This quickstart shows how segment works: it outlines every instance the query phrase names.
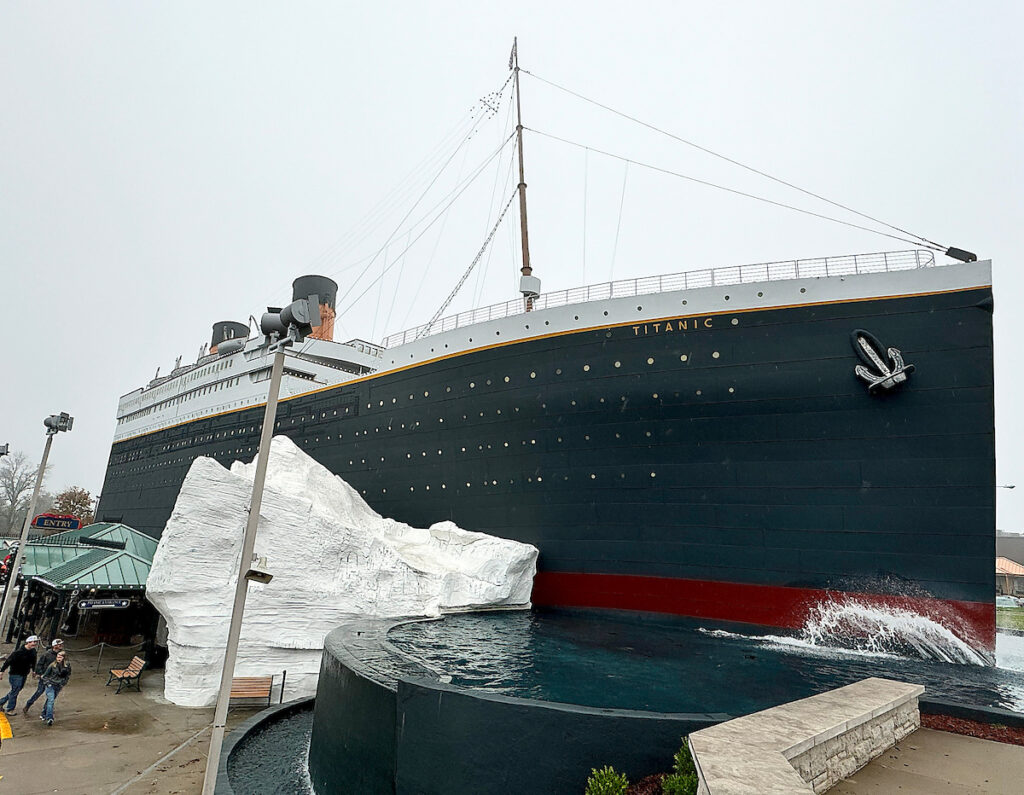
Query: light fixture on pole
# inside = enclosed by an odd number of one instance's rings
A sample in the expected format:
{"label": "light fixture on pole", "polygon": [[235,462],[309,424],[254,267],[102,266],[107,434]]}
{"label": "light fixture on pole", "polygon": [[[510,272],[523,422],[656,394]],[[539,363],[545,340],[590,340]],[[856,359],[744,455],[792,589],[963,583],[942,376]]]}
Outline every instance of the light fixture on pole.
{"label": "light fixture on pole", "polygon": [[13,562],[8,577],[8,581],[0,608],[0,637],[4,637],[13,588],[16,581],[26,546],[29,529],[35,514],[38,497],[53,439],[57,433],[72,430],[74,418],[64,411],[57,415],[52,415],[43,420],[46,431],[46,442],[42,459],[37,472],[34,489]]}
{"label": "light fixture on pole", "polygon": [[9,454],[9,444],[5,443],[6,444],[0,445],[0,457],[4,456]]}
{"label": "light fixture on pole", "polygon": [[254,556],[255,541],[279,393],[283,370],[285,348],[304,339],[321,322],[318,296],[312,295],[305,299],[299,299],[283,308],[268,307],[259,324],[264,337],[263,349],[274,354],[269,388],[254,475],[253,489],[244,536],[222,674],[215,711],[211,741],[203,787],[203,795],[213,795],[215,789],[220,755],[223,743],[228,706],[248,585],[250,581],[268,584],[273,577]]}

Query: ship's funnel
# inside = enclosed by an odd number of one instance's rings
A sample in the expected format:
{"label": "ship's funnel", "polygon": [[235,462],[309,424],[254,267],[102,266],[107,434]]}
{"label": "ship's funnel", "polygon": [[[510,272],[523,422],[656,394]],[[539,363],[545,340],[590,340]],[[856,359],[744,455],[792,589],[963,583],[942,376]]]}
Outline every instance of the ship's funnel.
{"label": "ship's funnel", "polygon": [[239,339],[244,340],[248,338],[249,334],[249,325],[231,321],[221,321],[213,324],[213,332],[209,351],[210,355],[218,353],[218,345],[228,340]]}
{"label": "ship's funnel", "polygon": [[295,279],[293,283],[293,301],[313,295],[319,296],[321,324],[314,327],[309,337],[333,342],[334,324],[336,313],[336,300],[338,284],[328,277],[316,275],[307,275]]}

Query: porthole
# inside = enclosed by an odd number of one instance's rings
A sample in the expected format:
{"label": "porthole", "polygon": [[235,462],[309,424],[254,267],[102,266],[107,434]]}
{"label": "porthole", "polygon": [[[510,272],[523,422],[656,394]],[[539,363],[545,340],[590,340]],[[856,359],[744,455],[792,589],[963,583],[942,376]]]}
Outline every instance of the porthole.
{"label": "porthole", "polygon": [[495,332],[496,336],[500,336],[500,331],[497,331]]}
{"label": "porthole", "polygon": [[715,350],[712,354],[712,356],[715,360],[716,359],[720,358],[720,352],[716,351]]}
{"label": "porthole", "polygon": [[682,306],[683,305],[687,305],[687,300],[686,301],[685,299],[681,301]]}
{"label": "porthole", "polygon": [[410,394],[408,398],[409,400],[413,400],[414,399],[414,395],[412,394]]}
{"label": "porthole", "polygon": [[585,440],[588,441],[590,440],[590,435],[588,434],[587,433],[584,437]]}
{"label": "porthole", "polygon": [[738,325],[739,321],[737,318],[732,318],[731,320],[731,324],[734,326]]}
{"label": "porthole", "polygon": [[800,292],[802,293],[806,293],[806,288],[800,288]]}
{"label": "porthole", "polygon": [[527,324],[523,327],[527,330],[529,330],[530,327],[529,324]]}
{"label": "porthole", "polygon": [[652,432],[648,430],[648,431],[645,432],[645,436],[649,438],[652,436]]}
{"label": "porthole", "polygon": [[562,374],[562,370],[559,368],[555,370],[557,376]]}
{"label": "porthole", "polygon": [[537,378],[536,377],[536,372],[531,372],[530,374],[530,378],[533,379]]}
{"label": "porthole", "polygon": [[701,394],[702,396],[702,390],[698,389],[697,391],[696,389],[696,395],[700,396]]}
{"label": "porthole", "polygon": [[735,391],[736,390],[732,387],[729,387],[729,393],[734,393]]}
{"label": "porthole", "polygon": [[429,395],[429,391],[425,391],[424,393],[424,397],[428,397]]}
{"label": "porthole", "polygon": [[585,364],[583,367],[583,371],[585,372],[589,372],[590,368],[590,366],[589,364]]}
{"label": "porthole", "polygon": [[442,483],[441,486],[442,489],[446,489],[446,484]]}
{"label": "porthole", "polygon": [[391,403],[392,401],[392,405],[393,404],[397,403],[397,398],[394,398],[393,396]]}
{"label": "porthole", "polygon": [[430,486],[428,485],[426,485],[425,488],[425,490],[430,490]]}
{"label": "porthole", "polygon": [[475,382],[470,382],[469,387],[472,389],[476,387]]}
{"label": "porthole", "polygon": [[615,438],[618,439],[622,438],[621,437],[621,434],[618,432],[615,433]]}
{"label": "porthole", "polygon": [[680,361],[685,362],[688,360],[688,356],[685,354],[684,354],[680,356]]}
{"label": "porthole", "polygon": [[604,311],[603,314],[604,316],[608,316],[608,311]]}
{"label": "porthole", "polygon": [[650,474],[651,479],[656,477],[656,474],[653,470]]}
{"label": "porthole", "polygon": [[511,382],[510,381],[510,377],[509,376],[505,376],[504,378],[504,382],[507,383]]}
{"label": "porthole", "polygon": [[621,362],[619,361],[615,361],[614,363],[614,367],[616,368],[620,368],[621,366]]}
{"label": "porthole", "polygon": [[466,486],[467,488],[471,486],[470,482],[466,482]]}
{"label": "porthole", "polygon": [[486,381],[486,385],[491,385],[492,383],[491,379],[487,379]]}
{"label": "porthole", "polygon": [[550,321],[547,321],[546,319],[545,323],[546,327],[548,325],[550,325]]}
{"label": "porthole", "polygon": [[578,321],[580,316],[576,315],[574,316],[574,320]]}
{"label": "porthole", "polygon": [[653,400],[654,399],[658,399],[659,395],[658,393],[652,393]]}
{"label": "porthole", "polygon": [[468,342],[469,340],[469,342],[473,342],[473,338],[469,338]]}
{"label": "porthole", "polygon": [[637,311],[642,311],[642,306],[638,305],[637,307]]}
{"label": "porthole", "polygon": [[759,291],[757,294],[758,297],[763,297],[763,292]]}
{"label": "porthole", "polygon": [[449,386],[446,387],[446,392],[449,393],[451,392],[451,387]]}
{"label": "porthole", "polygon": [[726,301],[730,300],[730,296],[729,295],[725,295],[724,298]]}
{"label": "porthole", "polygon": [[574,406],[576,405],[576,400],[574,399],[572,400],[571,401],[571,405]]}
{"label": "porthole", "polygon": [[560,443],[562,442],[562,437],[557,437],[557,442]]}
{"label": "porthole", "polygon": [[410,492],[413,492],[414,491],[414,487],[412,486],[410,486]]}
{"label": "porthole", "polygon": [[602,397],[598,399],[600,403],[605,403],[605,399],[606,398]]}
{"label": "porthole", "polygon": [[647,360],[647,364],[651,366],[654,362],[655,361],[653,357],[649,357]]}

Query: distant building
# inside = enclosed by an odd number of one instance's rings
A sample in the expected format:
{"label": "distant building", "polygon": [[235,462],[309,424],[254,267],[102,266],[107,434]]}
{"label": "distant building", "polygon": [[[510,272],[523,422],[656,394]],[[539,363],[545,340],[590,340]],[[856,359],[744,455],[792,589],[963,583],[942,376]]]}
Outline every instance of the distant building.
{"label": "distant building", "polygon": [[1005,557],[996,557],[996,586],[998,595],[1024,596],[1024,565]]}

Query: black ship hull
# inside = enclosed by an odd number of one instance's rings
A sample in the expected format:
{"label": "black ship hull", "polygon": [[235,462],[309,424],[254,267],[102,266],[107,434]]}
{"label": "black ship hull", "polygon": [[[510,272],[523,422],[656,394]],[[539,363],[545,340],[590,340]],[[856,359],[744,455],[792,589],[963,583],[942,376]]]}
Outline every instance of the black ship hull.
{"label": "black ship hull", "polygon": [[[422,527],[447,518],[463,527],[535,544],[540,551],[535,603],[648,610],[777,626],[799,626],[810,604],[835,591],[950,617],[960,634],[990,648],[994,642],[995,483],[991,289],[982,287],[903,296],[672,317],[504,343],[435,359],[281,401],[276,429],[355,487],[379,513]],[[182,481],[196,456],[211,456],[224,464],[255,457],[262,420],[262,406],[189,422],[118,442],[112,448],[98,515],[158,536],[171,512]],[[853,372],[859,360],[850,341],[854,329],[864,329],[885,345],[898,347],[915,369],[906,384],[874,394]]]}

